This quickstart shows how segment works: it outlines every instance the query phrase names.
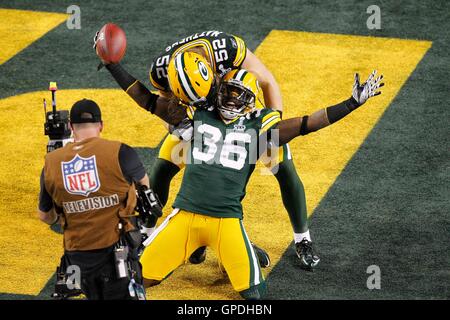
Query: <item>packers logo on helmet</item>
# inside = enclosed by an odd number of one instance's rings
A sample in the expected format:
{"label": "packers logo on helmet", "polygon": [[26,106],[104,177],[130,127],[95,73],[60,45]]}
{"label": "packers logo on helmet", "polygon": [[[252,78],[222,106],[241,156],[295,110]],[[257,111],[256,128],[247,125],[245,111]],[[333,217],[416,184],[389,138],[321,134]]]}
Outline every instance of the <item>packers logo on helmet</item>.
{"label": "packers logo on helmet", "polygon": [[229,121],[245,115],[255,109],[256,101],[261,89],[255,75],[244,69],[234,70],[227,73],[222,79],[217,98],[217,106],[222,118]]}
{"label": "packers logo on helmet", "polygon": [[198,66],[200,73],[200,74],[205,81],[208,81],[209,77],[209,74],[208,69],[205,64],[201,61],[198,62]]}
{"label": "packers logo on helmet", "polygon": [[206,59],[202,56],[193,52],[182,52],[171,59],[168,66],[168,77],[169,85],[174,95],[184,103],[190,105],[199,106],[203,103],[209,101],[214,95],[216,81],[210,66]]}

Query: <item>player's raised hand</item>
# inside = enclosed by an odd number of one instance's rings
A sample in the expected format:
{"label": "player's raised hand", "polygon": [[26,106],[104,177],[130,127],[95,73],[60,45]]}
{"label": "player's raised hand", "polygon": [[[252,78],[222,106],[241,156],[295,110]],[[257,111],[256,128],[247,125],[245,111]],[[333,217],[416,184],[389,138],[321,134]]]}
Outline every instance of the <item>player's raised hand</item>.
{"label": "player's raised hand", "polygon": [[118,26],[112,23],[107,23],[95,34],[94,39],[94,43],[93,47],[97,55],[100,59],[104,65],[112,63],[119,63],[125,54],[126,48],[127,43],[125,34],[123,30]]}
{"label": "player's raised hand", "polygon": [[385,85],[382,83],[383,75],[377,76],[377,72],[375,69],[369,76],[367,80],[362,84],[360,84],[360,80],[358,72],[355,75],[355,81],[353,87],[352,95],[355,101],[360,105],[364,104],[369,98],[378,95],[382,93],[378,89]]}

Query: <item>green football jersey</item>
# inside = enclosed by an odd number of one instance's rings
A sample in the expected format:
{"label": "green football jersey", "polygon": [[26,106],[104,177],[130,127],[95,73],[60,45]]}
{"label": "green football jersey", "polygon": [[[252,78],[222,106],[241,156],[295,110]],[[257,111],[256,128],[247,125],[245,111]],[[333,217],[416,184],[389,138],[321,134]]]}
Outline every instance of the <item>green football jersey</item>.
{"label": "green football jersey", "polygon": [[192,212],[217,217],[227,217],[242,218],[243,212],[241,202],[245,195],[246,186],[255,166],[258,156],[259,136],[276,125],[281,120],[279,112],[269,109],[259,109],[230,123],[226,124],[215,110],[197,110],[193,116],[194,124],[194,130],[185,171],[181,187],[172,207],[182,209]]}

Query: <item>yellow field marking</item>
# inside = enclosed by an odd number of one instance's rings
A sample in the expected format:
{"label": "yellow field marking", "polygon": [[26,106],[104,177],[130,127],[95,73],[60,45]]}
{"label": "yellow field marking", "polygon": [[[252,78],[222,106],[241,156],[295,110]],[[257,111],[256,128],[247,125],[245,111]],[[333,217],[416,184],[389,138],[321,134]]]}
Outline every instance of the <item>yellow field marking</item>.
{"label": "yellow field marking", "polygon": [[0,65],[8,60],[35,41],[67,19],[68,15],[57,13],[31,11],[11,9],[0,9],[0,49]]}
{"label": "yellow field marking", "polygon": [[[290,144],[297,169],[305,185],[309,214],[312,212],[362,143],[431,45],[431,42],[394,39],[287,31],[272,31],[255,52],[273,73],[281,86],[285,107],[284,118],[309,114],[317,109],[338,103],[350,97],[355,72],[360,72],[361,80],[365,80],[373,68],[384,74],[386,86],[382,90],[383,94],[372,99],[368,103],[340,122],[319,132],[295,140]],[[287,214],[283,208],[276,179],[272,177],[260,175],[256,169],[247,189],[248,195],[244,201],[245,215],[244,223],[251,239],[270,253],[274,266],[292,239],[292,231]],[[169,279],[159,286],[148,290],[149,299],[230,299],[239,298],[224,275],[220,271],[210,251],[205,265],[187,265],[173,274]],[[313,224],[312,229],[319,234],[321,226]],[[299,290],[294,283],[288,290]],[[176,188],[179,184],[180,174],[176,179]],[[336,216],[347,213],[336,211]],[[168,203],[173,201],[174,191]]]}
{"label": "yellow field marking", "polygon": [[[7,98],[0,101],[0,110],[2,114],[0,118],[0,199],[0,292],[24,294],[38,294],[55,270],[62,252],[62,238],[38,220],[36,213],[40,171],[42,167],[48,139],[43,133],[44,113],[41,100],[46,97],[49,108],[51,96],[48,91],[40,91]],[[102,109],[104,124],[103,137],[122,141],[133,146],[156,147],[166,133],[161,120],[140,108],[121,89],[98,89],[94,90],[61,90],[57,92],[58,109],[69,109],[76,100],[83,98],[93,98]]]}
{"label": "yellow field marking", "polygon": [[[31,120],[25,116],[27,124],[18,125],[15,112],[1,117],[1,126],[0,185],[1,194],[0,199],[0,257],[1,261],[0,276],[0,292],[23,293],[37,294],[45,284],[50,274],[41,270],[50,268],[39,258],[42,251],[44,259],[50,252],[54,254],[55,250],[47,237],[42,237],[42,229],[35,228],[35,219],[30,220],[31,215],[27,207],[35,207],[36,201],[36,195],[27,193],[36,182],[36,176],[21,175],[33,166],[33,162],[40,159],[37,153],[26,152],[27,158],[18,157],[21,153],[21,148],[40,145],[34,140],[42,137],[42,126],[38,135],[21,130],[24,126],[28,129],[27,123]],[[0,9],[0,48],[0,65],[7,61],[22,50],[67,19],[67,15],[63,14],[9,9]],[[30,243],[34,243],[36,249],[31,251],[27,250]],[[25,104],[25,110],[29,109],[29,104]],[[29,114],[22,110],[18,110],[25,115]],[[22,135],[26,138],[18,138]],[[12,161],[17,161],[13,165]]]}

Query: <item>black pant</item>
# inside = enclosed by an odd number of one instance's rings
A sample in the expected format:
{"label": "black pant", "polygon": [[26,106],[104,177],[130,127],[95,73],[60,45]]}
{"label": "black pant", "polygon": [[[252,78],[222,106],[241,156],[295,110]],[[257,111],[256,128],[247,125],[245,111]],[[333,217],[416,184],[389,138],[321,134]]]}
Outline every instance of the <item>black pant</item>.
{"label": "black pant", "polygon": [[130,281],[128,278],[117,279],[114,261],[114,245],[108,248],[88,251],[65,251],[66,265],[76,265],[80,268],[81,274],[81,290],[89,300],[131,300],[128,288]]}

